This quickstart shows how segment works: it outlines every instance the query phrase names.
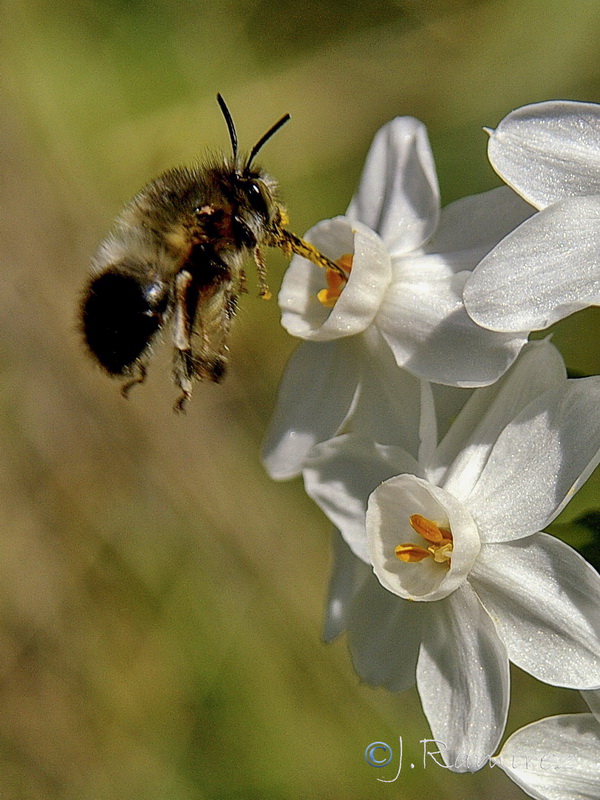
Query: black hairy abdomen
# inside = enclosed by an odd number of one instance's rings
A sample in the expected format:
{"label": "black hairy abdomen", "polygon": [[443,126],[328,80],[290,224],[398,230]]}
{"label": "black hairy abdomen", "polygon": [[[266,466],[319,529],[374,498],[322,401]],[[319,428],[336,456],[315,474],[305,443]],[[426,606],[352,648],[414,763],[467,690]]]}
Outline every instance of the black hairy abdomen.
{"label": "black hairy abdomen", "polygon": [[124,374],[146,349],[162,323],[162,312],[148,302],[147,288],[135,278],[122,274],[107,272],[92,280],[83,307],[82,318],[84,335],[89,349],[107,372],[116,375]]}

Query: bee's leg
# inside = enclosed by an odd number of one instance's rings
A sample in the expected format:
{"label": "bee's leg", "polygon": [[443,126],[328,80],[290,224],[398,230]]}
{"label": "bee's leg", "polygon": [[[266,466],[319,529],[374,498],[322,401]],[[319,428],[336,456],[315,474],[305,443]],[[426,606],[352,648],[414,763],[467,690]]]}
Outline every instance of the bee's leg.
{"label": "bee's leg", "polygon": [[218,291],[219,301],[213,305],[214,310],[209,322],[203,323],[201,332],[203,343],[202,356],[195,358],[196,371],[199,376],[218,383],[223,379],[227,368],[227,342],[229,337],[232,321],[236,311],[239,288],[235,288],[230,280],[225,280]]}
{"label": "bee's leg", "polygon": [[246,272],[242,269],[240,269],[239,276],[239,293],[242,294],[248,293],[247,284]]}
{"label": "bee's leg", "polygon": [[190,319],[189,309],[190,307],[189,294],[193,284],[193,276],[186,270],[182,270],[175,277],[175,292],[173,326],[173,340],[175,348],[174,377],[176,385],[180,388],[182,393],[175,404],[174,409],[178,411],[183,411],[186,402],[191,398],[193,378],[195,373],[191,344],[191,336],[193,320]]}
{"label": "bee's leg", "polygon": [[147,369],[145,364],[137,360],[132,367],[132,375],[131,379],[124,383],[121,387],[121,393],[123,397],[127,399],[130,391],[134,386],[145,382],[147,375]]}
{"label": "bee's leg", "polygon": [[226,301],[224,309],[224,327],[228,336],[233,319],[237,310],[238,302],[238,295],[231,285],[226,293]]}
{"label": "bee's leg", "polygon": [[[186,402],[190,399],[194,379],[207,380],[217,383],[223,379],[227,367],[226,342],[236,306],[237,292],[232,291],[230,279],[221,278],[216,297],[213,293],[214,286],[207,292],[202,290],[198,285],[189,271],[183,270],[176,275],[173,323],[173,337],[175,348],[174,375],[176,385],[180,388],[182,393],[175,405],[175,410],[183,412]],[[192,335],[201,341],[201,348],[192,348]],[[215,300],[220,294],[220,300]]]}
{"label": "bee's leg", "polygon": [[224,354],[228,348],[223,346],[216,350],[203,325],[201,333],[203,342],[202,353],[194,357],[193,362],[193,369],[194,375],[200,379],[209,380],[215,383],[219,383],[225,375],[227,364],[227,360]]}
{"label": "bee's leg", "polygon": [[194,360],[190,351],[183,350],[175,352],[174,375],[176,384],[182,392],[175,402],[173,407],[176,412],[183,412],[187,403],[191,398],[192,393],[193,379],[196,375]]}
{"label": "bee's leg", "polygon": [[233,320],[237,310],[239,293],[231,282],[227,287],[224,292],[225,301],[222,309],[221,318],[222,335],[221,344],[218,351],[218,356],[222,364],[220,379],[224,373],[227,360],[225,355],[228,350],[228,341]]}
{"label": "bee's leg", "polygon": [[272,296],[267,283],[267,270],[261,250],[257,247],[256,247],[253,254],[255,263],[257,268],[257,272],[259,285],[259,296],[264,299],[269,300]]}
{"label": "bee's leg", "polygon": [[274,225],[271,234],[270,245],[281,248],[288,256],[292,253],[302,256],[316,265],[331,270],[336,273],[346,282],[348,278],[347,272],[338,264],[325,256],[311,244],[302,239],[291,232]]}

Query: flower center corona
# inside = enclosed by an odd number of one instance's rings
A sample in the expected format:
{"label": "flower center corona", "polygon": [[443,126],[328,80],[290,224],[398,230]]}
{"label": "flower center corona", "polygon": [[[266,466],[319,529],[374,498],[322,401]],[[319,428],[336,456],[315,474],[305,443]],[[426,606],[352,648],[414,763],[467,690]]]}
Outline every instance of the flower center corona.
{"label": "flower center corona", "polygon": [[433,558],[436,563],[446,563],[449,567],[453,545],[453,538],[450,530],[440,527],[437,523],[418,514],[412,514],[409,519],[411,527],[430,544],[427,548],[411,543],[397,545],[395,549],[395,556],[404,563],[419,562],[429,557]]}
{"label": "flower center corona", "polygon": [[346,274],[346,279],[334,270],[328,267],[326,269],[326,275],[327,287],[318,292],[317,296],[322,305],[326,307],[333,307],[337,301],[347,282],[347,277],[351,271],[353,254],[344,254],[335,262]]}

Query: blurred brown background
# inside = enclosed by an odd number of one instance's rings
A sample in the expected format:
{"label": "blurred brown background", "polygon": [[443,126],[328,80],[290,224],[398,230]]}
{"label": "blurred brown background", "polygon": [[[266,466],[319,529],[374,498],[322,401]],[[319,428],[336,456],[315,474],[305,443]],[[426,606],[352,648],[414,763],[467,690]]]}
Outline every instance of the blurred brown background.
{"label": "blurred brown background", "polygon": [[[77,327],[77,308],[90,257],[121,205],[160,170],[230,146],[214,96],[220,90],[233,111],[242,145],[248,148],[285,111],[294,119],[266,147],[260,160],[279,178],[295,232],[346,209],[375,129],[397,114],[417,115],[429,126],[445,202],[498,184],[486,161],[484,125],[493,127],[512,107],[546,98],[600,100],[599,5],[593,0],[415,0],[307,2],[252,0],[108,0],[4,0],[0,8],[0,520],[0,798],[14,799],[145,800],[317,800],[525,797],[497,769],[458,777],[430,763],[423,770],[420,740],[430,735],[415,692],[395,697],[357,683],[343,641],[323,646],[319,633],[329,568],[329,524],[304,496],[300,482],[275,485],[263,474],[258,454],[281,372],[294,344],[279,326],[277,305],[246,296],[231,341],[231,371],[223,386],[198,385],[187,415],[173,415],[169,347],[159,348],[146,386],[134,388],[129,399],[85,357]],[[592,374],[600,371],[599,312],[591,309],[562,324],[554,335],[571,368]],[[548,714],[583,708],[576,694],[544,687],[517,673],[509,730]],[[377,771],[362,758],[368,743],[383,739],[396,750],[402,735],[406,765],[395,784],[375,780],[394,776],[398,762]],[[597,479],[587,487],[567,514],[600,507]],[[286,262],[276,252],[269,255],[271,288],[276,292]]]}

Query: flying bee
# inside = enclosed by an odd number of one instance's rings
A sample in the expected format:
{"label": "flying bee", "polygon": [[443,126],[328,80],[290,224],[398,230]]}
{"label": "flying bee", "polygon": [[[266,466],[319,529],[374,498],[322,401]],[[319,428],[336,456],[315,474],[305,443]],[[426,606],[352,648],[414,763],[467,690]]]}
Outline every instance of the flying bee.
{"label": "flying bee", "polygon": [[124,208],[93,260],[93,273],[85,291],[81,311],[82,331],[91,354],[109,375],[126,378],[121,390],[125,397],[132,386],[145,380],[151,347],[160,331],[170,326],[174,348],[173,379],[180,392],[174,409],[181,411],[190,398],[194,379],[221,382],[227,367],[227,341],[240,294],[246,291],[245,261],[252,257],[256,266],[260,297],[270,297],[261,247],[280,247],[289,258],[293,252],[339,274],[345,282],[348,273],[299,237],[285,229],[287,214],[278,198],[276,181],[252,162],[263,146],[291,117],[287,113],[263,135],[247,156],[239,153],[235,125],[227,105],[220,94],[216,96],[227,125],[233,155],[198,167],[170,169],[149,183]]}

